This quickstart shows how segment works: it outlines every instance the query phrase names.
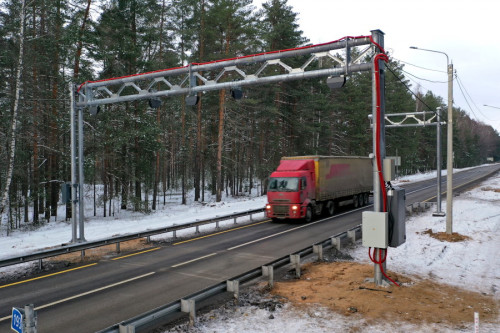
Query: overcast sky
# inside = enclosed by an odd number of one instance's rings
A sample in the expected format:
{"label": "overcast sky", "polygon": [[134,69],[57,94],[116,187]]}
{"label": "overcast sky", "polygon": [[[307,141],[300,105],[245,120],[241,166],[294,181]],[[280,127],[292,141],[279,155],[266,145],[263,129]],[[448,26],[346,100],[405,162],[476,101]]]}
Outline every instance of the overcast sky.
{"label": "overcast sky", "polygon": [[[442,97],[447,105],[447,88],[446,59],[445,55],[417,50],[411,50],[410,45],[447,53],[453,64],[463,89],[463,94],[456,79],[454,83],[454,106],[462,108],[474,119],[491,125],[500,133],[500,0],[421,0],[417,1],[397,0],[374,1],[366,0],[351,1],[331,0],[288,0],[288,4],[298,13],[298,21],[305,36],[314,44],[328,42],[346,36],[369,35],[371,30],[380,29],[385,33],[385,48],[396,59],[407,63],[404,70],[416,77],[405,74],[411,80],[413,91],[419,85],[423,94],[428,90]],[[253,0],[258,9],[265,0]],[[423,67],[434,71],[418,68]]]}

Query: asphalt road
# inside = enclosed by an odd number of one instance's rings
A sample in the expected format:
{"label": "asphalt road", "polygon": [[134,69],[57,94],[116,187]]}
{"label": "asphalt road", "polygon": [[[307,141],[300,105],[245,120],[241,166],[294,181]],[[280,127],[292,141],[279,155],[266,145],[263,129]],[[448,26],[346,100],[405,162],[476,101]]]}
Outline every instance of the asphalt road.
{"label": "asphalt road", "polygon": [[[272,223],[266,220],[184,241],[156,247],[130,255],[119,256],[80,266],[71,266],[63,270],[43,273],[38,276],[0,286],[0,332],[10,332],[10,315],[13,306],[21,307],[30,303],[34,304],[38,314],[38,333],[67,332],[94,332],[158,307],[265,264],[361,224],[361,211],[373,209],[368,206],[360,209],[341,212],[333,217],[314,221],[308,224],[294,223]],[[406,204],[436,200],[436,179],[404,185],[407,199]],[[500,164],[463,171],[454,175],[454,188],[469,184],[489,173],[500,170]],[[446,190],[446,176],[441,189]]]}

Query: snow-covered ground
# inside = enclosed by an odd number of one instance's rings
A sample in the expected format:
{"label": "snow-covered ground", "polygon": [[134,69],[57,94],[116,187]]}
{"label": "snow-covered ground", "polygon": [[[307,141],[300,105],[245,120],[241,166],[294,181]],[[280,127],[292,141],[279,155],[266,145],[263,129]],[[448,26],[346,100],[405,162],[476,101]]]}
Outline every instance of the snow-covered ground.
{"label": "snow-covered ground", "polygon": [[[454,198],[454,215],[453,225],[454,231],[470,237],[470,240],[454,243],[442,242],[421,233],[429,228],[436,232],[445,231],[446,218],[432,217],[432,209],[418,216],[408,218],[406,226],[407,240],[405,244],[389,251],[387,264],[388,270],[404,274],[415,274],[453,285],[494,296],[498,301],[500,282],[500,194],[500,173],[474,189]],[[210,203],[200,204],[188,199],[188,205],[179,205],[179,197],[171,195],[166,206],[155,212],[148,215],[118,211],[113,218],[89,217],[85,224],[85,236],[87,240],[95,240],[121,234],[142,231],[217,216],[263,207],[266,201],[265,197],[242,197],[226,200],[220,203]],[[288,305],[272,313],[273,320],[269,320],[270,314],[267,310],[252,305],[241,308],[220,320],[203,321],[195,330],[201,332],[316,332],[349,331],[349,319],[319,308],[306,313],[296,311]],[[37,229],[16,230],[8,236],[0,235],[0,259],[7,258],[41,249],[66,243],[71,239],[71,223],[64,221],[49,223]],[[428,331],[429,327],[408,327],[401,325],[396,328],[389,326],[371,327],[365,332],[406,331]],[[358,261],[368,262],[366,249],[360,245],[349,253]],[[404,177],[404,181],[418,181],[436,176],[434,172],[427,174]],[[0,269],[0,275],[7,274],[12,271],[25,269],[23,264]],[[500,326],[490,326],[485,331],[500,331]],[[91,215],[92,211],[86,210],[87,216]],[[443,201],[443,212],[447,204]]]}

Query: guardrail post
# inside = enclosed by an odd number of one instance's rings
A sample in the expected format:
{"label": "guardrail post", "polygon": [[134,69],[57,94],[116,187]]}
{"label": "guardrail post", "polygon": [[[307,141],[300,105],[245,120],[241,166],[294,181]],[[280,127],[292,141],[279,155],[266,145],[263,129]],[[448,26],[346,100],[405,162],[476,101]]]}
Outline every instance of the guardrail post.
{"label": "guardrail post", "polygon": [[195,234],[199,234],[200,233],[199,228],[199,226],[196,226],[196,229]]}
{"label": "guardrail post", "polygon": [[149,244],[151,241],[151,237],[149,236],[147,236],[146,242]]}
{"label": "guardrail post", "polygon": [[341,238],[339,237],[331,237],[331,241],[332,247],[335,247],[339,252],[341,249]]}
{"label": "guardrail post", "polygon": [[34,305],[32,304],[27,304],[29,305],[25,305],[24,309],[25,317],[25,323],[26,333],[37,333],[37,316],[35,311],[34,310]]}
{"label": "guardrail post", "polygon": [[173,238],[176,239],[177,238],[176,235],[176,230],[173,230]]}
{"label": "guardrail post", "polygon": [[347,233],[347,235],[351,242],[354,243],[356,242],[356,230],[348,230]]}
{"label": "guardrail post", "polygon": [[39,270],[43,270],[43,263],[42,259],[39,259],[39,265],[38,263],[39,269]]}
{"label": "guardrail post", "polygon": [[119,324],[119,333],[135,333],[135,327],[131,325],[127,325],[125,326],[121,324]]}
{"label": "guardrail post", "polygon": [[251,213],[250,216],[250,221],[253,222],[253,217]]}
{"label": "guardrail post", "polygon": [[235,300],[238,300],[239,298],[239,281],[237,280],[227,280],[227,291],[229,292],[233,292],[233,293]]}
{"label": "guardrail post", "polygon": [[290,256],[290,260],[291,264],[295,266],[296,276],[296,278],[300,278],[301,274],[300,261],[300,254],[291,254]]}
{"label": "guardrail post", "polygon": [[219,221],[216,221],[216,230],[220,230],[219,223]]}
{"label": "guardrail post", "polygon": [[319,245],[313,245],[313,253],[318,254],[318,261],[322,261],[323,259],[323,248],[322,244],[317,244]]}
{"label": "guardrail post", "polygon": [[270,265],[268,266],[262,266],[262,274],[265,278],[267,275],[268,279],[268,286],[272,289],[274,286],[274,267]]}
{"label": "guardrail post", "polygon": [[119,253],[120,253],[121,249],[120,251],[120,242],[117,242],[116,245],[116,252]]}
{"label": "guardrail post", "polygon": [[193,327],[196,319],[195,306],[195,301],[194,299],[184,300],[186,299],[181,299],[181,311],[189,314],[189,327]]}
{"label": "guardrail post", "polygon": [[84,261],[85,255],[85,250],[81,250],[81,261]]}

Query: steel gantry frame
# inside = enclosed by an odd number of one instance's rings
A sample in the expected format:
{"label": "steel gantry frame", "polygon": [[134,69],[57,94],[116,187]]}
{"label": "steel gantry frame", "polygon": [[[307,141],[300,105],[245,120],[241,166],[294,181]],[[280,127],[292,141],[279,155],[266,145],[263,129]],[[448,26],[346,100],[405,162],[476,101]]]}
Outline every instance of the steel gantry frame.
{"label": "steel gantry frame", "polygon": [[[363,36],[359,37],[347,37],[333,42],[293,49],[258,54],[198,64],[194,63],[186,66],[140,74],[104,80],[86,82],[79,86],[77,90],[78,100],[75,108],[82,108],[114,103],[180,95],[186,95],[191,96],[201,92],[235,88],[246,86],[329,76],[347,75],[359,71],[367,71],[371,69],[371,63],[361,63],[368,52],[373,50],[372,36]],[[327,58],[333,61],[334,67],[321,69],[314,69],[313,62],[323,58]],[[286,63],[284,59],[304,56],[311,56],[298,67],[292,67]],[[351,61],[351,47],[370,45],[355,59]],[[344,49],[346,54],[344,59],[331,54],[329,51]],[[197,86],[197,81],[202,83]],[[227,80],[230,75],[230,81]]]}
{"label": "steel gantry frame", "polygon": [[[182,95],[194,98],[198,93],[226,89],[238,89],[247,86],[323,77],[336,77],[347,76],[354,72],[371,71],[373,100],[372,111],[374,118],[378,115],[383,123],[385,111],[384,80],[384,60],[376,55],[384,53],[384,33],[379,30],[372,30],[369,36],[347,37],[327,43],[285,50],[269,52],[203,63],[193,63],[186,66],[96,81],[87,81],[78,86],[71,85],[71,158],[72,242],[85,242],[83,189],[84,182],[83,165],[83,110],[88,107],[91,113],[96,113],[99,106],[108,104]],[[383,210],[381,203],[381,186],[378,174],[383,171],[374,162],[374,211],[379,212]],[[374,131],[374,140],[380,140],[379,160],[385,159],[385,130],[382,123],[382,128]],[[291,58],[298,58],[297,62],[308,56],[301,66],[293,67],[285,61]],[[352,59],[352,47],[366,46]],[[335,49],[345,53],[342,57],[332,54]],[[369,55],[374,56],[371,61],[365,62]],[[325,57],[331,61],[322,62]],[[329,68],[321,68],[328,63]],[[78,205],[78,218],[75,212]]]}

